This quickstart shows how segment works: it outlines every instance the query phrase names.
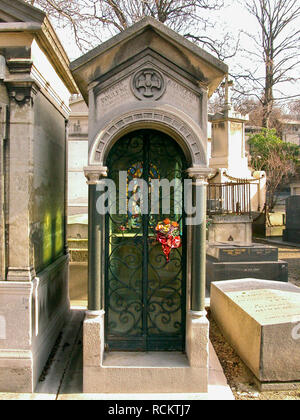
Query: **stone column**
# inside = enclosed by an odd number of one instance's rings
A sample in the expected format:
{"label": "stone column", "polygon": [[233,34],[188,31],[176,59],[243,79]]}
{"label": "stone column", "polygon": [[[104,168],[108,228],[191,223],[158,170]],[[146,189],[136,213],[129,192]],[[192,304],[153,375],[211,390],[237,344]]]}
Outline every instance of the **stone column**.
{"label": "stone column", "polygon": [[199,374],[202,375],[204,384],[208,387],[209,345],[209,323],[206,317],[205,304],[206,274],[206,192],[207,184],[206,180],[210,172],[209,168],[191,168],[187,171],[189,176],[193,181],[193,206],[197,208],[198,215],[191,227],[191,237],[189,242],[192,247],[191,254],[191,289],[189,310],[187,314],[187,324],[186,347],[187,356],[189,360],[190,366],[200,370]]}
{"label": "stone column", "polygon": [[193,179],[193,206],[197,208],[197,217],[193,223],[192,228],[192,250],[191,255],[192,259],[191,264],[192,264],[191,275],[191,311],[201,313],[205,310],[205,298],[206,276],[206,202],[207,178],[210,171],[208,168],[199,169],[190,168],[188,171],[189,176]]}
{"label": "stone column", "polygon": [[87,179],[88,189],[88,223],[89,225],[88,232],[88,307],[89,311],[99,311],[103,309],[103,295],[104,263],[105,265],[104,256],[105,228],[105,215],[98,214],[96,206],[97,194],[97,186],[104,180],[107,175],[107,167],[90,166],[83,169]]}
{"label": "stone column", "polygon": [[91,166],[84,168],[84,172],[87,179],[88,189],[88,221],[89,225],[88,232],[88,295],[88,310],[86,313],[83,325],[83,365],[84,369],[83,382],[84,390],[89,382],[87,371],[92,367],[96,366],[100,367],[103,359],[104,349],[104,298],[103,294],[104,286],[104,278],[105,262],[104,258],[105,252],[105,216],[98,213],[96,208],[97,192],[97,187],[104,180],[107,175],[107,167]]}

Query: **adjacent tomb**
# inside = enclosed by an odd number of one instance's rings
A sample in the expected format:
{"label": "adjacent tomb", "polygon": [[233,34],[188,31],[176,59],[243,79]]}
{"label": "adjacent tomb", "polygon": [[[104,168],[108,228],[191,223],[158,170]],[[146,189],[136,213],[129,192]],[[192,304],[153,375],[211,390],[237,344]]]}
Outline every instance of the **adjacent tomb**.
{"label": "adjacent tomb", "polygon": [[292,389],[299,386],[300,382],[300,289],[292,284],[252,279],[244,279],[232,281],[214,282],[211,286],[211,313],[228,341],[235,349],[239,355],[255,375],[257,384],[261,390],[267,390]]}
{"label": "adjacent tomb", "polygon": [[70,93],[76,93],[76,86],[69,69],[69,61],[45,13],[21,1],[0,0],[0,391],[13,392],[33,392],[37,382],[61,329],[69,314],[68,283],[68,249],[66,239],[66,125],[69,113],[68,102]]}
{"label": "adjacent tomb", "polygon": [[272,246],[264,245],[252,242],[252,219],[247,215],[217,215],[212,217],[211,223],[208,228],[207,255],[207,281],[208,291],[211,281],[231,280],[250,277],[261,279],[288,282],[288,264],[284,261],[278,260],[278,248]]}

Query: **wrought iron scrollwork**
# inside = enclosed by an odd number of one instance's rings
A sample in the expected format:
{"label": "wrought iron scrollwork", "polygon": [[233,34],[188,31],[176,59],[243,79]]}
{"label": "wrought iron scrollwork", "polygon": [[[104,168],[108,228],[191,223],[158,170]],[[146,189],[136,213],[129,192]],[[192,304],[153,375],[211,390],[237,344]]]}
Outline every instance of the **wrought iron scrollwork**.
{"label": "wrought iron scrollwork", "polygon": [[[106,305],[107,341],[111,349],[137,350],[183,350],[184,345],[185,315],[185,246],[172,250],[170,261],[167,263],[160,245],[156,240],[155,228],[158,222],[166,216],[179,223],[182,239],[185,244],[185,232],[183,211],[176,213],[183,201],[181,194],[170,188],[170,211],[166,214],[141,214],[138,201],[134,211],[129,211],[125,214],[108,214],[106,218],[106,288],[105,295]],[[150,130],[144,130],[127,135],[118,141],[111,151],[108,160],[109,176],[118,186],[119,178],[119,171],[127,171],[127,184],[134,179],[143,179],[148,182],[149,202],[151,201],[151,179],[182,179],[185,167],[185,160],[180,148],[174,140],[162,133]],[[134,199],[134,190],[127,191],[127,200]]]}

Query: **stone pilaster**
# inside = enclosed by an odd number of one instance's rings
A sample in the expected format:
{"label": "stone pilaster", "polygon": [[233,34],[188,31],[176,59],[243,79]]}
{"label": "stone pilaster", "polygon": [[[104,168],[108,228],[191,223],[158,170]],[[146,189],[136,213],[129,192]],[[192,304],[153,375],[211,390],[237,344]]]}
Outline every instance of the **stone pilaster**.
{"label": "stone pilaster", "polygon": [[89,190],[88,195],[89,196],[88,203],[89,207],[88,212],[89,223],[88,236],[88,246],[89,250],[88,265],[88,309],[91,311],[98,311],[103,309],[103,284],[104,268],[105,260],[104,262],[105,222],[105,216],[98,213],[96,208],[97,192],[97,186],[104,180],[107,175],[107,168],[100,166],[87,166],[84,170]]}
{"label": "stone pilaster", "polygon": [[[5,215],[6,204],[5,200],[6,196],[5,188],[6,172],[5,174],[6,167],[5,158],[7,142],[7,136],[8,132],[7,127],[7,104],[0,102],[0,279],[1,281],[5,280],[6,274],[6,235],[5,231],[6,227],[6,213]],[[0,82],[0,90],[4,89],[3,88],[3,84],[4,83]]]}
{"label": "stone pilaster", "polygon": [[33,251],[30,234],[30,226],[32,202],[33,176],[33,153],[34,131],[34,99],[38,92],[38,86],[32,81],[23,81],[7,82],[9,97],[10,132],[9,153],[8,190],[8,232],[9,236],[8,253],[8,269],[7,280],[12,281],[31,281],[35,276]]}

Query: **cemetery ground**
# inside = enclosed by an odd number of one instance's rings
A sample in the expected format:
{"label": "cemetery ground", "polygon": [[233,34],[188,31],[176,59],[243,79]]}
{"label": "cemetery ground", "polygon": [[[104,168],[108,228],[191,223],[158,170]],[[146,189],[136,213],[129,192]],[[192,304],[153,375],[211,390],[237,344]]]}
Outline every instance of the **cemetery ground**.
{"label": "cemetery ground", "polygon": [[[66,329],[64,339],[60,336],[57,341],[56,345],[52,352],[44,371],[40,379],[39,386],[35,394],[14,394],[0,393],[0,400],[19,400],[27,399],[31,400],[48,399],[56,399],[60,400],[69,399],[89,399],[90,395],[86,396],[82,392],[82,388],[81,384],[82,380],[82,327],[81,327],[84,314],[84,310],[75,310],[74,315],[70,324]],[[228,383],[236,400],[300,400],[300,387],[292,391],[287,391],[259,392],[254,384],[253,375],[234,350],[227,342],[212,318],[208,308],[208,315],[210,322],[210,340],[218,357]],[[283,246],[279,246],[279,258],[289,263],[289,282],[300,287],[300,248]],[[72,390],[72,394],[68,395],[70,387]],[[65,366],[65,360],[69,362]],[[63,353],[64,357],[60,358]]]}
{"label": "cemetery ground", "polygon": [[[254,384],[252,373],[238,356],[232,347],[228,344],[208,311],[208,316],[210,320],[210,339],[219,359],[228,382],[236,400],[300,400],[300,384],[298,389],[290,391],[285,391],[259,392]],[[300,248],[283,246],[279,246],[279,258],[288,262],[289,272],[289,282],[300,287]]]}

